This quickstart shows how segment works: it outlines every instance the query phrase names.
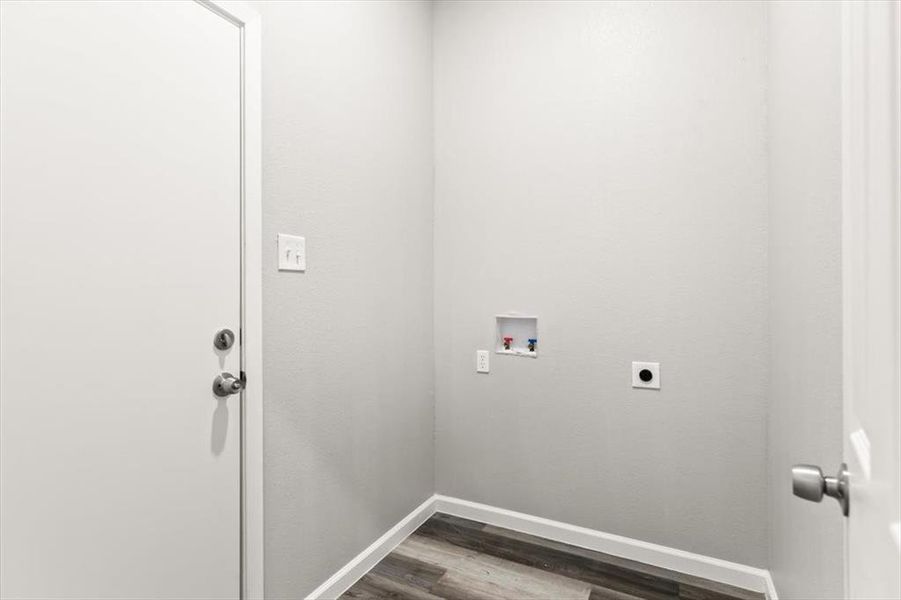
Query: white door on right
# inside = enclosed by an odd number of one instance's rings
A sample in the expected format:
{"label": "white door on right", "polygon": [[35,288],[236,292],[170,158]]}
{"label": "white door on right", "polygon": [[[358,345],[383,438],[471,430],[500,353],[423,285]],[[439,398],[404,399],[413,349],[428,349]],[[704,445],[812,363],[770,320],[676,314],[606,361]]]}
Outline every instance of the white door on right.
{"label": "white door on right", "polygon": [[846,1],[844,7],[843,128],[844,435],[846,460],[850,474],[850,506],[846,538],[846,567],[847,597],[863,599],[901,598],[901,399],[901,259],[898,252],[901,235],[901,93],[901,4],[896,0]]}

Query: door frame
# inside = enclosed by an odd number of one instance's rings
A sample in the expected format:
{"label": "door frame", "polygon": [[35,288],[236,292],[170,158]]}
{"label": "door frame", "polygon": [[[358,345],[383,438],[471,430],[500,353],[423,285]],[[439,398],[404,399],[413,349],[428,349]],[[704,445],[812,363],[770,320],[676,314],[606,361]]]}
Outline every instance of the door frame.
{"label": "door frame", "polygon": [[259,13],[247,3],[239,0],[193,0],[239,28],[241,36],[240,62],[241,80],[241,143],[241,371],[247,378],[240,402],[240,598],[245,599],[264,599],[263,469],[262,296],[261,78],[261,18]]}

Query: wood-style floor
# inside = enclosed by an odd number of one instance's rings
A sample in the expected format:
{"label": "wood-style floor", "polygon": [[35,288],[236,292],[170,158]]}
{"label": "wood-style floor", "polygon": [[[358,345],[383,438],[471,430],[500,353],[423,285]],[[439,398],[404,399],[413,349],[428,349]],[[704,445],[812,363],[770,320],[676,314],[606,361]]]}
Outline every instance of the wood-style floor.
{"label": "wood-style floor", "polygon": [[444,514],[435,514],[343,595],[342,600],[404,599],[417,600],[514,600],[527,599],[560,600],[578,599],[583,600],[763,600],[765,595],[553,541]]}

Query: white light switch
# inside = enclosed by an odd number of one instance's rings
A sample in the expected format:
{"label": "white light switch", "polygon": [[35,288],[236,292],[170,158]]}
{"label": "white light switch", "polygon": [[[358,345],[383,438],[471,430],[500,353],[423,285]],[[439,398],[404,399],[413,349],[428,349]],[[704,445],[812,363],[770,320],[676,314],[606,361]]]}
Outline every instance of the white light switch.
{"label": "white light switch", "polygon": [[643,362],[632,362],[632,388],[660,389],[660,367],[659,363]]}
{"label": "white light switch", "polygon": [[305,237],[284,234],[278,234],[278,269],[282,271],[306,271]]}
{"label": "white light switch", "polygon": [[489,351],[485,350],[477,350],[477,358],[476,365],[478,373],[489,373]]}

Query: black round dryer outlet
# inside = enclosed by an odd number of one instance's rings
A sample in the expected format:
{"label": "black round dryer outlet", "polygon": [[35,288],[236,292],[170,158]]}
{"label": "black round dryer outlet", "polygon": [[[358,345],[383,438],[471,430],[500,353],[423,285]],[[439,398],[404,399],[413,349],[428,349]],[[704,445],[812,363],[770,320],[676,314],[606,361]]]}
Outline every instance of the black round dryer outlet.
{"label": "black round dryer outlet", "polygon": [[642,369],[639,373],[639,378],[644,382],[650,382],[653,378],[653,373],[648,369]]}

